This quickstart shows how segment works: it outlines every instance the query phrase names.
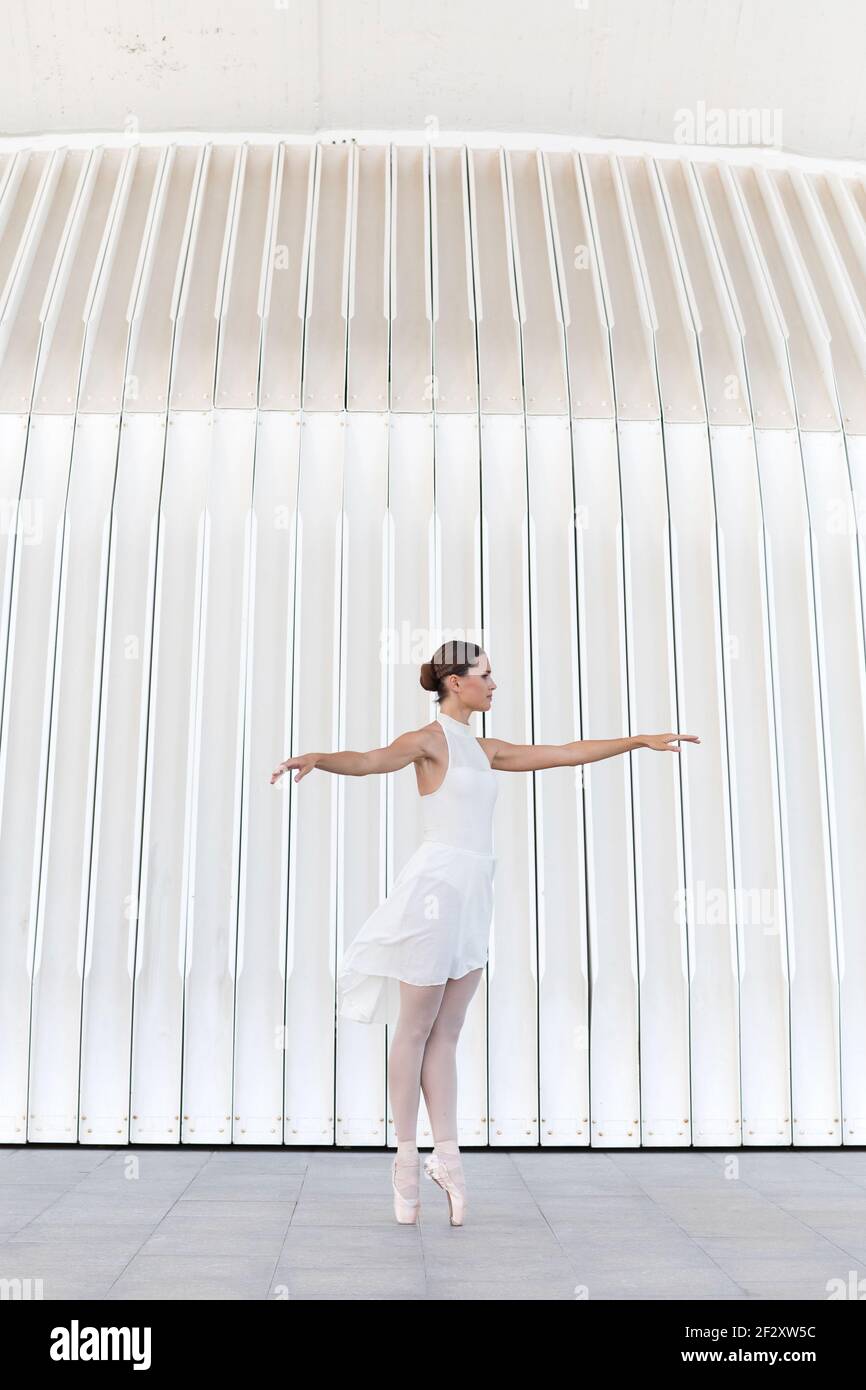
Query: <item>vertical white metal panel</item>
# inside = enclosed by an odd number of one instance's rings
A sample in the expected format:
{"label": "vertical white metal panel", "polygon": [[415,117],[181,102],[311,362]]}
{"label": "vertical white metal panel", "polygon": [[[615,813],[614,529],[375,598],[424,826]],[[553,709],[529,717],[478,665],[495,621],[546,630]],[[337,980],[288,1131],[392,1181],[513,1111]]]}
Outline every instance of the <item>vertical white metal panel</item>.
{"label": "vertical white metal panel", "polygon": [[[315,772],[291,787],[287,964],[286,971],[285,1142],[294,1146],[334,1142],[334,1030],[338,872],[338,778],[332,774]],[[296,597],[291,744],[284,755],[339,748],[340,616],[343,555],[345,416],[322,411],[302,417],[299,496],[298,583]]]}
{"label": "vertical white metal panel", "polygon": [[208,473],[213,427],[211,415],[184,411],[169,414],[157,542],[153,650],[151,663],[139,928],[136,948],[132,1051],[130,1136],[133,1143],[175,1143],[180,1141],[186,918],[191,832],[190,815],[194,785],[194,761],[198,655]]}
{"label": "vertical white metal panel", "polygon": [[[639,1028],[635,909],[634,856],[631,798],[632,758],[618,757],[585,766],[583,778],[587,866],[587,913],[591,1001],[589,1042],[591,1142],[600,1148],[640,1146]],[[622,523],[616,429],[612,421],[575,420],[573,424],[578,578],[577,583],[582,725],[581,738],[594,739],[625,736],[629,727],[623,576]]]}
{"label": "vertical white metal panel", "polygon": [[[681,797],[677,755],[641,757],[640,749],[632,756],[640,1010],[641,1083],[641,1139],[645,1146],[683,1146],[691,1141],[689,1036],[686,926],[678,911],[684,883],[681,824]],[[660,424],[624,420],[619,433],[623,505],[626,625],[628,644],[630,733],[677,730],[668,506]]]}
{"label": "vertical white metal panel", "polygon": [[[384,707],[380,707],[381,724],[372,744],[389,742],[400,734],[429,721],[428,701],[417,679],[418,650],[427,653],[431,633],[433,521],[432,418],[407,414],[388,421],[389,446],[386,507],[373,553],[354,554],[350,563],[367,567],[363,583],[382,582],[382,604],[376,640],[366,637],[367,650],[358,656],[366,671],[371,656],[379,663],[364,683],[382,680]],[[337,1143],[397,1142],[386,1098],[386,1032],[337,1017]],[[385,796],[385,831],[377,819],[374,857],[367,869],[375,872],[366,899],[344,897],[339,949],[346,945],[369,913],[385,896],[391,883],[421,838],[421,816],[414,767],[377,780],[377,809]],[[422,1093],[419,1111],[418,1142],[430,1137]],[[354,682],[355,677],[345,677],[345,699],[351,702]]]}
{"label": "vertical white metal panel", "polygon": [[670,514],[678,724],[680,732],[700,734],[700,760],[692,759],[690,745],[684,744],[678,758],[682,786],[685,847],[685,885],[674,921],[685,924],[688,942],[692,1141],[697,1146],[741,1143],[738,962],[727,759],[728,755],[715,511],[709,441],[705,425],[670,425],[664,428]]}
{"label": "vertical white metal panel", "polygon": [[[494,919],[488,971],[490,1108],[488,1141],[493,1147],[537,1144],[539,1129],[537,1078],[538,979],[533,779],[525,774],[501,774],[495,826],[496,869]],[[522,417],[485,416],[481,430],[484,626],[491,663],[499,688],[484,731],[517,743],[532,742],[529,587],[529,520],[524,423]]]}
{"label": "vertical white metal panel", "polygon": [[[527,774],[535,784],[535,863],[537,872],[540,1142],[544,1145],[589,1146],[589,1005],[582,767],[574,767]],[[534,742],[541,744],[568,744],[580,739],[580,717],[574,483],[569,420],[536,416],[527,421],[530,534],[529,547],[531,608]]]}
{"label": "vertical white metal panel", "polygon": [[55,461],[71,449],[72,424],[67,417],[46,418],[28,435],[28,415],[0,415],[0,483],[3,499],[4,524],[0,531],[2,590],[0,614],[0,657],[3,680],[2,724],[0,728],[0,1030],[0,1137],[4,1143],[26,1143],[30,1003],[33,957],[33,887],[39,868],[37,847],[41,837],[44,794],[44,730],[34,711],[44,710],[54,644],[55,597],[53,590],[57,527],[61,525],[67,471]]}
{"label": "vertical white metal panel", "polygon": [[[432,622],[423,660],[427,660],[444,640],[467,640],[485,646],[487,629],[482,620],[482,499],[478,419],[465,414],[436,414],[435,425],[435,544],[431,577]],[[458,1139],[468,1144],[489,1143],[488,1054],[487,1026],[490,964],[468,1007],[457,1053],[460,1082],[458,1097]],[[427,1120],[421,1122],[422,1136],[429,1143],[432,1137]],[[437,706],[427,696],[429,716],[435,715]],[[495,673],[498,668],[495,652],[488,652]]]}
{"label": "vertical white metal panel", "polygon": [[[866,1052],[866,1011],[862,1007],[866,976],[866,934],[861,929],[862,915],[857,905],[862,901],[863,881],[866,876],[866,858],[860,850],[859,831],[862,820],[859,815],[851,821],[850,831],[857,842],[857,852],[846,860],[844,847],[838,872],[840,883],[837,929],[840,985],[843,1121],[843,1142],[853,1145],[863,1143],[866,1132],[866,1069],[861,1064]],[[866,438],[860,436],[846,440],[851,496],[834,507],[834,516],[845,517],[852,537],[859,571],[858,599],[861,626],[866,608],[866,565],[864,561],[866,502]],[[849,759],[846,748],[844,757],[835,761],[832,769],[837,808],[850,805],[854,798],[863,796],[863,781],[852,788],[849,780],[859,767],[856,754]],[[866,703],[863,669],[861,664],[859,700]],[[841,828],[841,809],[837,809],[837,818]],[[835,753],[833,736],[830,747]],[[840,828],[840,843],[844,833]]]}
{"label": "vertical white metal panel", "polygon": [[[64,1142],[75,1141],[77,1105],[66,1115],[33,1114],[30,1090],[33,1083],[32,1058],[32,1007],[39,994],[44,936],[39,930],[39,900],[46,821],[50,814],[48,777],[55,666],[58,642],[62,642],[64,512],[73,444],[73,417],[67,416],[32,418],[18,514],[37,518],[31,544],[16,544],[2,736],[2,819],[0,823],[0,873],[6,890],[3,919],[19,926],[12,938],[8,977],[15,990],[8,1022],[16,1028],[9,1041],[9,1059],[2,1113],[13,1117],[17,1129],[23,1125],[26,1109],[26,1138],[36,1138],[36,1130]],[[51,1070],[60,1060],[44,1036],[37,1062],[40,1076],[50,1085]],[[54,1003],[63,1003],[66,1022],[77,1010],[61,980]],[[56,978],[49,947],[45,978],[52,984]],[[73,953],[73,977],[77,964]]]}
{"label": "vertical white metal panel", "polygon": [[866,686],[863,649],[863,610],[858,577],[857,528],[844,442],[839,436],[814,433],[804,438],[804,473],[809,515],[816,610],[815,618],[827,781],[829,826],[835,914],[835,941],[828,942],[829,968],[823,984],[825,1009],[829,998],[838,1004],[841,1080],[841,1142],[855,1143],[864,1126],[866,1077],[859,1061],[866,1053],[862,1000],[866,997],[864,934],[857,926],[866,919],[866,867],[862,850],[862,828],[866,821]]}
{"label": "vertical white metal panel", "polygon": [[782,1145],[791,1142],[788,968],[775,745],[775,719],[768,623],[762,506],[753,430],[750,426],[710,429],[719,544],[720,590],[731,799],[740,1004],[742,1143],[746,1146]]}
{"label": "vertical white metal panel", "polygon": [[[384,646],[389,575],[387,538],[389,463],[389,422],[386,413],[360,412],[347,417],[343,498],[344,521],[340,617],[340,724],[336,747],[360,750],[383,747],[388,741],[388,661],[394,659]],[[339,883],[336,920],[337,960],[380,901],[386,855],[386,808],[389,779],[379,776],[335,779],[339,813],[338,871]],[[386,1133],[384,1097],[382,1093],[382,1030],[338,1018],[338,1041],[345,1027],[345,1045],[339,1050],[337,1084],[337,1133],[341,1143],[382,1144]],[[357,1094],[353,1082],[358,1079],[362,1089]],[[330,1037],[322,1041],[329,1051]]]}
{"label": "vertical white metal panel", "polygon": [[138,414],[122,421],[111,525],[103,651],[100,655],[99,741],[96,759],[95,800],[81,1027],[80,1118],[78,1135],[80,1143],[113,1144],[128,1142],[134,968],[139,917],[140,867],[148,705],[153,635],[153,609],[159,501],[166,433],[164,416]]}
{"label": "vertical white metal panel", "polygon": [[[10,992],[2,1016],[3,1093],[0,1108],[5,1127],[20,1139],[32,1137],[29,1130],[29,1037],[32,995],[39,973],[37,917],[46,806],[50,726],[59,612],[62,604],[61,583],[65,505],[73,440],[73,417],[65,415],[31,419],[23,477],[18,502],[18,519],[27,529],[14,545],[8,634],[2,728],[0,732],[0,880],[3,886],[4,955],[2,977]],[[63,1137],[67,1143],[75,1139],[74,1112]]]}
{"label": "vertical white metal panel", "polygon": [[51,693],[45,816],[40,865],[31,1017],[28,1139],[45,1142],[72,1142],[77,1138],[81,1016],[98,726],[111,504],[117,457],[119,422],[115,416],[81,418],[76,427],[62,532],[56,645]]}
{"label": "vertical white metal panel", "polygon": [[207,417],[208,431],[203,443],[207,451],[201,567],[197,585],[200,599],[188,832],[189,860],[186,876],[183,1039],[182,1142],[223,1143],[231,1138],[234,1014],[245,670],[247,641],[251,506],[255,437],[255,412],[218,411]]}
{"label": "vertical white metal panel", "polygon": [[281,1144],[283,1140],[284,1026],[289,817],[291,773],[271,787],[270,775],[279,761],[289,755],[292,711],[291,669],[295,638],[295,597],[300,578],[296,562],[301,421],[297,413],[262,412],[258,422],[253,500],[250,602],[247,642],[237,966],[236,970],[232,1140],[237,1144]]}
{"label": "vertical white metal panel", "polygon": [[[827,812],[822,718],[815,634],[815,611],[809,524],[798,438],[793,432],[763,431],[756,435],[766,535],[768,600],[777,730],[791,1012],[792,1131],[794,1144],[841,1142],[838,977],[836,963],[834,911]],[[808,436],[802,436],[803,450],[809,449]]]}

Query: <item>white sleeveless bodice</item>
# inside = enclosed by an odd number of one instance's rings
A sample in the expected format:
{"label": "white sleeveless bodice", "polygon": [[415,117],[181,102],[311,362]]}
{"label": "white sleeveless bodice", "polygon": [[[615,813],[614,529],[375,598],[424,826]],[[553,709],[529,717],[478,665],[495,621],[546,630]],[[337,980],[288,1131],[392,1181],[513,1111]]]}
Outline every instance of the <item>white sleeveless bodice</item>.
{"label": "white sleeveless bodice", "polygon": [[421,796],[424,841],[432,841],[483,856],[493,856],[493,814],[498,791],[498,779],[474,733],[470,727],[440,711],[437,716],[447,739],[449,761],[444,780],[435,792]]}

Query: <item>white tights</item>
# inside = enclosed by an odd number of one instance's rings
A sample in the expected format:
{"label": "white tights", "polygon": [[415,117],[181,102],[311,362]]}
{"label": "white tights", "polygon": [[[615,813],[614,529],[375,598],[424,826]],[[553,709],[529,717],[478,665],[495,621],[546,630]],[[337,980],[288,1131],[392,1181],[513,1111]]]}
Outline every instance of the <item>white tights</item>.
{"label": "white tights", "polygon": [[[467,1009],[483,972],[480,967],[459,978],[449,978],[443,985],[415,986],[400,981],[400,1010],[389,1054],[389,1094],[398,1143],[397,1163],[405,1170],[397,1173],[401,1187],[411,1182],[413,1164],[417,1167],[417,1119],[422,1089],[431,1124],[435,1147],[442,1154],[457,1155],[457,1082],[456,1049]],[[417,1190],[417,1178],[412,1185],[412,1196]]]}

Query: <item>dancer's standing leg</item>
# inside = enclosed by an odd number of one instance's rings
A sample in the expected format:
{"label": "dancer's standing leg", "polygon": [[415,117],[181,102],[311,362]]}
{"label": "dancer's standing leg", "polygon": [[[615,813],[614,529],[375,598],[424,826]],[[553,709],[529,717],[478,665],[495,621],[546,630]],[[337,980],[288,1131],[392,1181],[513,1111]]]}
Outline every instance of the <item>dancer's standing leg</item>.
{"label": "dancer's standing leg", "polygon": [[465,1194],[465,1183],[457,1138],[457,1102],[458,1084],[456,1056],[458,1042],[468,1006],[479,984],[484,968],[478,968],[459,978],[447,980],[444,994],[424,1051],[421,1073],[421,1084],[434,1138],[434,1153],[446,1167],[449,1178],[461,1195]]}
{"label": "dancer's standing leg", "polygon": [[428,986],[416,986],[400,981],[400,1010],[388,1057],[388,1080],[391,1109],[397,1136],[397,1155],[394,1167],[394,1181],[401,1195],[412,1202],[419,1196],[417,1134],[417,1124],[420,1099],[422,1061],[430,1033],[436,1019],[444,995],[450,983]]}

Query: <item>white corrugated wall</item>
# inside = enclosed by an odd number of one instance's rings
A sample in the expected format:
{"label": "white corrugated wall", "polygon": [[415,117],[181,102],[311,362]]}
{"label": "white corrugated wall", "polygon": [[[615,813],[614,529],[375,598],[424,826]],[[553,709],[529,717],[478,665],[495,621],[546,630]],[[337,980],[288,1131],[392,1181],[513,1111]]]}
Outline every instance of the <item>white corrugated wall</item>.
{"label": "white corrugated wall", "polygon": [[465,1146],[841,1145],[866,1141],[866,698],[861,551],[866,497],[866,183],[860,169],[674,151],[262,141],[0,149],[0,689],[0,1142],[385,1145],[394,1138],[386,1101],[386,1033],[335,1019],[334,977],[340,951],[384,893],[422,833],[412,769],[384,778],[269,778],[289,752],[375,747],[432,716],[417,667],[448,636],[483,641],[499,686],[485,734],[541,744],[675,729],[702,738],[673,757],[645,750],[585,767],[500,777],[496,908],[490,964],[460,1040],[460,1142]]}

